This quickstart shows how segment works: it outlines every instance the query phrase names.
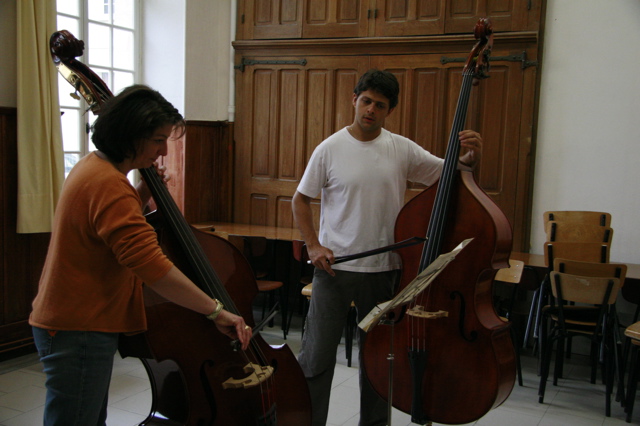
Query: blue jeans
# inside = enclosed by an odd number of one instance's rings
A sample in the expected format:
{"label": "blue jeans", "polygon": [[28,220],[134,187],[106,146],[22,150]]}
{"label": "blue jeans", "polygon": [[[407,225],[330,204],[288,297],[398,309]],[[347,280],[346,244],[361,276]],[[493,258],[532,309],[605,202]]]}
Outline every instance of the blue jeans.
{"label": "blue jeans", "polygon": [[84,331],[55,331],[32,327],[36,346],[47,377],[46,382],[47,390],[44,417],[44,426],[102,426],[106,425],[108,393],[114,357],[118,346],[118,333],[111,333]]}

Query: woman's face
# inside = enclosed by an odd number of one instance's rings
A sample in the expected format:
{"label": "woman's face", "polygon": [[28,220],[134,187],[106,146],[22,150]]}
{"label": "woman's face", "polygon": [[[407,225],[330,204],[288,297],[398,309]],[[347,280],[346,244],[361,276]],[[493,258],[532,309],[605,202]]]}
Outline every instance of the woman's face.
{"label": "woman's face", "polygon": [[164,126],[157,128],[151,136],[151,137],[143,139],[136,155],[132,160],[131,169],[141,169],[151,167],[158,158],[158,157],[167,155],[167,141],[171,135],[173,130],[173,125],[168,124]]}

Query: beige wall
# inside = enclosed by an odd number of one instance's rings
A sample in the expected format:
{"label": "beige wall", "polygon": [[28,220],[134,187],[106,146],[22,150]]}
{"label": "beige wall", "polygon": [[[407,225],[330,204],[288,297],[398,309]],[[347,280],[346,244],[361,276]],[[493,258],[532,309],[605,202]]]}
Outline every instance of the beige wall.
{"label": "beige wall", "polygon": [[545,237],[542,225],[542,214],[548,210],[587,210],[611,212],[614,231],[611,261],[640,263],[640,166],[640,137],[637,132],[640,119],[640,78],[637,70],[640,59],[637,43],[640,38],[640,3],[636,0],[619,0],[612,2],[597,0],[548,0],[547,7],[537,142],[536,165],[533,197],[532,252],[541,253]]}

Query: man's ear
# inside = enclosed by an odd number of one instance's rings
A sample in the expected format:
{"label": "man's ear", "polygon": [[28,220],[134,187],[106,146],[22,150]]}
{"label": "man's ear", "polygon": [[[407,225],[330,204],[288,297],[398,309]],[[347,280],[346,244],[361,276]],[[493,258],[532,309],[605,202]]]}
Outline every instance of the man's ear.
{"label": "man's ear", "polygon": [[390,107],[388,114],[386,115],[390,115],[395,109],[395,107],[391,108]]}
{"label": "man's ear", "polygon": [[353,93],[352,103],[355,108],[356,104],[358,96],[356,93]]}

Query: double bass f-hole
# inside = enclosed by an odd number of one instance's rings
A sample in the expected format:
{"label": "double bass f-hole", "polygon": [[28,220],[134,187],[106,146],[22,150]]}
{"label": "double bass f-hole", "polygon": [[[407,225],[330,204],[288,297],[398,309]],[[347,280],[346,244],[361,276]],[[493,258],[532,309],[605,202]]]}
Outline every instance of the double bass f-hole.
{"label": "double bass f-hole", "polygon": [[459,299],[460,312],[459,315],[459,331],[462,338],[469,342],[473,342],[477,339],[478,335],[477,331],[473,330],[469,332],[468,337],[465,331],[466,303],[465,299],[462,293],[458,291],[454,291],[450,294],[450,298],[453,300]]}

